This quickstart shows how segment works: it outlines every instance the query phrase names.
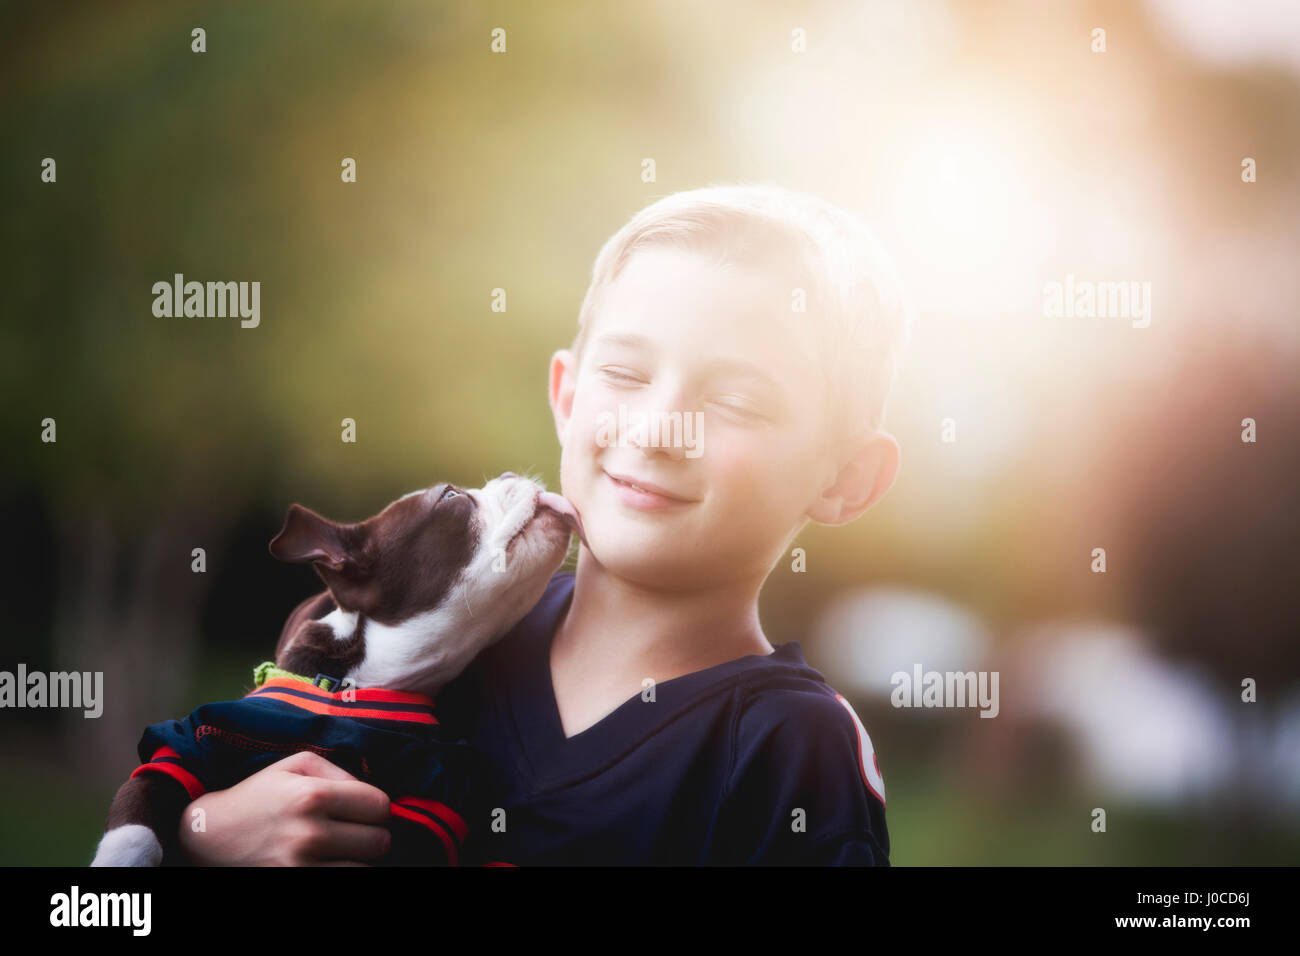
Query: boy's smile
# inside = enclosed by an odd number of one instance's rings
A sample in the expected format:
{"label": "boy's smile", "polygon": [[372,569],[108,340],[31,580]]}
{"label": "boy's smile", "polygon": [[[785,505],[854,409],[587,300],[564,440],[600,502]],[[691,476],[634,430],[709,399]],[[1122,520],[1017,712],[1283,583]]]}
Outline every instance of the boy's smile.
{"label": "boy's smile", "polygon": [[620,489],[619,493],[620,499],[630,507],[645,511],[655,511],[692,504],[699,500],[682,496],[662,486],[631,474],[610,473],[607,469],[602,469],[605,475]]}
{"label": "boy's smile", "polygon": [[[812,357],[809,335],[790,308],[791,292],[801,281],[774,268],[718,267],[701,255],[681,249],[653,246],[636,251],[606,291],[579,361],[568,350],[557,353],[552,365],[552,401],[562,442],[561,489],[582,516],[592,556],[613,573],[649,586],[700,589],[746,580],[761,581],[834,474],[825,460],[825,377]],[[599,423],[619,419],[690,420],[698,425],[698,454],[682,447],[681,430],[624,435],[612,443]]]}

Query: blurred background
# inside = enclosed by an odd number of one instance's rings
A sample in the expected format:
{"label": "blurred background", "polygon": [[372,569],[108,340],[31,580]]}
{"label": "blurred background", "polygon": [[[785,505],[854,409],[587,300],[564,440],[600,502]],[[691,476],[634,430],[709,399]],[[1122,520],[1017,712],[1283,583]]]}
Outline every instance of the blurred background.
{"label": "blurred background", "polygon": [[[894,864],[1268,864],[1300,861],[1300,139],[1300,8],[1285,2],[815,2],[163,4],[6,3],[0,72],[3,287],[0,515],[5,531],[0,669],[104,671],[106,711],[0,711],[0,864],[87,863],[143,726],[246,691],[293,604],[319,588],[311,569],[277,564],[265,549],[293,500],[341,520],[360,520],[403,492],[444,479],[472,485],[503,470],[536,471],[557,489],[559,456],[545,396],[547,359],[571,341],[596,250],[630,215],[658,197],[717,181],[767,181],[817,193],[862,215],[897,260],[913,303],[915,335],[886,419],[904,449],[900,480],[881,504],[848,528],[806,530],[807,571],[779,566],[763,592],[762,619],[773,644],[796,639],[869,728],[886,782]],[[924,669],[998,671],[1001,713],[892,708],[890,674]],[[177,273],[198,281],[260,280],[262,321],[155,318],[151,285]],[[1047,316],[1044,287],[1067,280],[1151,282],[1151,322]],[[342,418],[356,419],[358,442],[340,442]],[[342,158],[356,159],[357,183],[340,182]],[[206,549],[207,573],[191,572],[192,548]],[[57,160],[57,183],[40,181],[43,158]],[[1107,809],[1107,833],[1090,832],[1095,807]],[[57,420],[57,444],[40,441],[44,418]],[[504,28],[507,53],[491,52],[492,29]],[[191,52],[193,28],[206,30],[206,53]],[[507,312],[492,311],[493,289],[507,289]],[[1106,549],[1107,572],[1093,573],[1093,548]],[[1241,701],[1244,679],[1257,681],[1257,702]]]}

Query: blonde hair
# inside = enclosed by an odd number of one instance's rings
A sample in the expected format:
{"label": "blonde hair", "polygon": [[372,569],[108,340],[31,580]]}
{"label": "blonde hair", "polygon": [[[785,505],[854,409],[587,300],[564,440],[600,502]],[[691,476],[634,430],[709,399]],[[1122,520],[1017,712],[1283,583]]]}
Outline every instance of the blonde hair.
{"label": "blonde hair", "polygon": [[579,330],[571,349],[580,357],[603,295],[637,249],[665,243],[708,255],[720,266],[793,261],[796,275],[807,283],[807,313],[827,367],[828,433],[836,442],[866,436],[882,426],[887,396],[897,377],[900,356],[909,336],[909,320],[900,282],[892,262],[861,219],[819,197],[768,184],[715,184],[668,195],[639,211],[603,245],[594,262],[592,278],[579,312]]}

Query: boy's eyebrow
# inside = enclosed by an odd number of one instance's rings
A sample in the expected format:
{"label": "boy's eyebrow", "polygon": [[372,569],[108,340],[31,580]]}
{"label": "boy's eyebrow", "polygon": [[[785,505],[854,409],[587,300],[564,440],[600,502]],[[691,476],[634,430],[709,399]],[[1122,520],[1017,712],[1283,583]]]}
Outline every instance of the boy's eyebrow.
{"label": "boy's eyebrow", "polygon": [[[747,361],[736,359],[718,359],[709,363],[710,371],[737,374],[752,378],[779,394],[784,393],[784,389],[779,382],[759,366]],[[651,340],[645,336],[634,333],[615,333],[611,332],[598,337],[593,344],[649,349],[652,345]]]}
{"label": "boy's eyebrow", "polygon": [[644,348],[648,348],[651,343],[647,337],[633,333],[607,333],[598,337],[593,344],[598,344],[616,346],[626,346]]}

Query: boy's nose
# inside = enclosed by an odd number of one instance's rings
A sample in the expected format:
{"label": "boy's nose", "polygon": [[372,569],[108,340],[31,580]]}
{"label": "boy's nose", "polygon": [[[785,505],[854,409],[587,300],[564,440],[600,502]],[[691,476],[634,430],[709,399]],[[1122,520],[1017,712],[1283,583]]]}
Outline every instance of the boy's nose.
{"label": "boy's nose", "polygon": [[684,457],[683,448],[671,443],[658,445],[652,444],[647,444],[639,446],[644,456],[651,458],[658,457],[663,457],[673,461],[679,460]]}

